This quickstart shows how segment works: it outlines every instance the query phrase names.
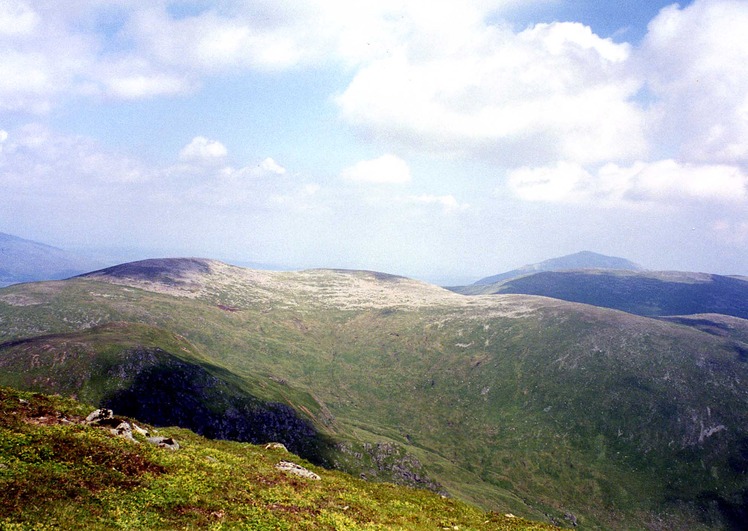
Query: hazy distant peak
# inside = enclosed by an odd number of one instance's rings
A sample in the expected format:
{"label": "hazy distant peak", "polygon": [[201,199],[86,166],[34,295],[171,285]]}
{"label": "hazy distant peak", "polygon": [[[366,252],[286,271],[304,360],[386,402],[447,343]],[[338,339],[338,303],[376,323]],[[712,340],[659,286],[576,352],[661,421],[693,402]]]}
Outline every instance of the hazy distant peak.
{"label": "hazy distant peak", "polygon": [[42,243],[0,232],[0,287],[11,284],[34,281],[47,280],[57,280],[70,277],[101,266],[102,265],[87,257]]}
{"label": "hazy distant peak", "polygon": [[640,271],[644,269],[639,265],[624,258],[608,256],[589,251],[581,251],[568,255],[550,259],[537,263],[523,266],[517,269],[484,278],[473,283],[477,285],[491,284],[535,272],[544,271],[555,271],[589,269],[598,269],[621,270]]}
{"label": "hazy distant peak", "polygon": [[636,271],[645,269],[639,265],[626,259],[618,257],[608,256],[589,251],[581,251],[572,254],[557,258],[550,259],[533,265],[524,267],[533,267],[537,270],[546,271],[568,269],[603,269],[626,270],[632,270]]}

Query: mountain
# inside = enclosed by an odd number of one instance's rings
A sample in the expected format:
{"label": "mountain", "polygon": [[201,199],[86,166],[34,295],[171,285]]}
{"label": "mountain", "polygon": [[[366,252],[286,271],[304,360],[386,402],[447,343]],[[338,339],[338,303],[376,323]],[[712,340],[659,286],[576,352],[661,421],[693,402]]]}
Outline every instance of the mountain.
{"label": "mountain", "polygon": [[44,280],[56,280],[66,278],[101,267],[99,263],[85,257],[54,247],[0,232],[0,287],[17,283]]}
{"label": "mountain", "polygon": [[553,271],[589,269],[630,270],[635,271],[642,270],[641,266],[622,258],[608,256],[588,251],[580,252],[547,260],[534,264],[526,265],[514,270],[480,279],[473,284],[480,286],[488,285],[541,271]]}
{"label": "mountain", "polygon": [[[4,383],[33,390],[75,394],[97,403],[124,390],[127,400],[150,405],[132,412],[141,416],[154,404],[173,405],[189,398],[198,412],[224,394],[216,419],[231,411],[253,423],[253,410],[289,411],[287,427],[298,421],[311,429],[298,450],[321,463],[370,479],[407,481],[494,511],[586,529],[739,529],[748,518],[748,332],[747,320],[713,314],[655,319],[605,308],[544,297],[513,294],[468,297],[411,279],[368,271],[316,270],[293,272],[253,271],[205,259],[166,259],[125,264],[61,282],[39,282],[0,289],[0,373]],[[167,392],[153,382],[168,381]]]}
{"label": "mountain", "polygon": [[639,315],[650,316],[684,315],[710,313],[727,315],[748,319],[748,282],[747,278],[698,273],[675,272],[591,270],[574,271],[541,272],[486,285],[455,288],[458,292],[470,295],[481,294],[514,294],[537,295],[621,310]]}
{"label": "mountain", "polygon": [[[170,428],[158,431],[143,423],[138,427],[149,435],[133,430],[130,439],[114,435],[108,427],[85,422],[91,408],[61,397],[19,392],[9,388],[0,388],[0,511],[3,529],[415,529],[551,530],[552,526],[529,522],[513,516],[485,512],[463,503],[421,490],[370,483],[350,476],[315,467],[282,448],[209,440],[182,429]],[[160,448],[146,440],[150,434],[178,443],[178,449]],[[117,414],[112,425],[133,427],[132,420]]]}

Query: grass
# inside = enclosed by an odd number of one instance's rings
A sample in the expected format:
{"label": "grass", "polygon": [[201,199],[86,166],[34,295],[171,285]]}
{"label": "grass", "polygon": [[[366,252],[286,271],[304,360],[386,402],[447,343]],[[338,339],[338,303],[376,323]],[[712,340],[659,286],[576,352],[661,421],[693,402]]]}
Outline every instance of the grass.
{"label": "grass", "polygon": [[[80,424],[80,419],[90,409],[70,400],[0,387],[0,529],[289,529],[493,529],[498,530],[549,529],[553,527],[495,513],[488,513],[461,502],[421,490],[362,481],[342,473],[320,469],[282,450],[269,450],[250,444],[208,440],[179,428],[161,429],[160,434],[176,438],[182,447],[176,451],[161,449],[143,442],[136,444],[113,436],[105,429]],[[317,472],[323,479],[313,481],[285,474],[274,467],[281,460],[291,460]]]}

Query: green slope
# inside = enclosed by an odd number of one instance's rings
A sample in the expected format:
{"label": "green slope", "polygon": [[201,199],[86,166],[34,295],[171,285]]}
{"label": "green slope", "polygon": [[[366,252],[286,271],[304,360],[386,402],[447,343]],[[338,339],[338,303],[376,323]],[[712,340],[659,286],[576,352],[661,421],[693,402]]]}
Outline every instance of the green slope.
{"label": "green slope", "polygon": [[[160,435],[175,438],[181,446],[176,452],[151,445],[138,435],[135,443],[112,435],[108,429],[81,423],[91,408],[72,401],[0,387],[0,529],[229,529],[276,530],[316,529],[329,530],[354,529],[434,529],[493,530],[552,529],[548,526],[485,511],[421,490],[365,482],[341,473],[319,469],[285,451],[238,443],[207,440],[181,428],[160,429]],[[319,474],[319,481],[290,475],[275,468],[280,461],[291,461]]]}
{"label": "green slope", "polygon": [[[66,334],[45,335],[0,344],[0,384],[73,396],[156,425],[179,425],[210,437],[258,443],[272,441],[282,442],[291,450],[319,463],[325,463],[326,447],[332,444],[313,429],[311,420],[284,403],[288,401],[303,406],[306,411],[319,411],[319,406],[308,395],[280,389],[280,384],[250,378],[240,379],[225,369],[210,363],[184,338],[147,325],[117,322]],[[255,396],[257,388],[263,388],[265,396],[276,396],[280,401],[261,400]]]}
{"label": "green slope", "polygon": [[211,363],[251,382],[273,382],[277,387],[254,384],[255,397],[276,401],[279,387],[312,397],[318,409],[307,415],[318,430],[352,443],[338,447],[338,465],[364,460],[375,476],[381,462],[405,449],[424,466],[424,472],[454,495],[489,508],[591,528],[727,528],[745,518],[747,415],[745,346],[737,336],[719,336],[688,326],[545,298],[510,295],[466,297],[407,279],[364,272],[319,271],[282,273],[248,271],[206,260],[187,263],[152,262],[64,282],[16,286],[0,291],[1,341],[69,332],[112,321],[140,322],[185,339]]}

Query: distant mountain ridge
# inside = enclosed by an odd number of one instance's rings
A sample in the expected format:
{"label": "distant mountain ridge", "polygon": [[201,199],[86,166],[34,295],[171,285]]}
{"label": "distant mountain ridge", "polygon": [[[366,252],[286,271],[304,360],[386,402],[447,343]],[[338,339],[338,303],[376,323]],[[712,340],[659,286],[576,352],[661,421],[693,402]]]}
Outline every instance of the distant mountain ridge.
{"label": "distant mountain ridge", "polygon": [[703,314],[719,314],[748,319],[748,278],[698,273],[676,272],[607,270],[569,270],[565,271],[543,271],[512,278],[492,284],[449,288],[465,295],[487,295],[510,294],[536,295],[619,310],[638,315],[652,317]]}
{"label": "distant mountain ridge", "polygon": [[475,282],[474,285],[488,285],[532,273],[543,271],[554,271],[588,269],[601,269],[640,271],[645,269],[639,265],[624,258],[608,256],[589,251],[582,251],[576,253],[546,260],[538,263],[526,265],[510,271],[483,278]]}
{"label": "distant mountain ridge", "polygon": [[17,283],[46,280],[58,280],[67,278],[102,267],[100,263],[86,257],[59,248],[0,232],[0,287],[6,286]]}

